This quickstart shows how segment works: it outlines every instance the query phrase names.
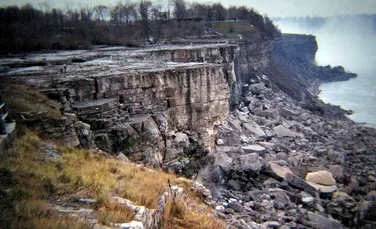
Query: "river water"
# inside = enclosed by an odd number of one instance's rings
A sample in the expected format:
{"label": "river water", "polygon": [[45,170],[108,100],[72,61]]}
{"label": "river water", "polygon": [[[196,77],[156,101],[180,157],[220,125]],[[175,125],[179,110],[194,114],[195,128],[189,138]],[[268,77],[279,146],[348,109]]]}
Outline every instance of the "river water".
{"label": "river water", "polygon": [[[287,26],[282,23],[276,23],[284,33],[294,33],[311,34],[315,35],[319,48],[315,58],[318,65],[328,65],[335,66],[340,65],[350,72],[357,73],[358,77],[348,81],[327,83],[321,85],[319,89],[321,90],[319,97],[325,102],[340,106],[345,109],[355,111],[348,117],[355,121],[372,127],[376,127],[376,33],[370,29],[364,28],[358,29],[363,26],[359,24],[341,28],[341,25],[332,25],[328,28],[324,28],[320,30],[312,31],[305,30],[301,28],[291,26],[291,24]],[[336,26],[340,28],[339,31],[333,28]]]}
{"label": "river water", "polygon": [[358,74],[358,77],[347,81],[321,84],[320,88],[321,92],[319,96],[324,102],[339,105],[345,109],[350,109],[354,111],[350,118],[357,122],[364,123],[368,126],[376,127],[376,39],[376,35],[372,34],[350,34],[343,36],[339,36],[328,34],[318,34],[317,38],[319,46],[319,50],[316,56],[316,62],[320,65],[342,65],[347,70]]}

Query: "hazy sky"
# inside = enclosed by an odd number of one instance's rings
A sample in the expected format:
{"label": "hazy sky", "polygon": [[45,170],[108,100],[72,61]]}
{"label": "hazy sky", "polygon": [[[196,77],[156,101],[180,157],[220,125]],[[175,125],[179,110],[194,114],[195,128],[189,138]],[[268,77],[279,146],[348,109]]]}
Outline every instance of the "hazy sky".
{"label": "hazy sky", "polygon": [[[300,16],[328,16],[346,14],[361,14],[365,13],[369,14],[376,13],[376,0],[234,0],[217,0],[213,1],[203,0],[194,0],[198,2],[222,2],[222,4],[226,6],[233,5],[244,5],[253,7],[262,14],[266,14],[271,17]],[[118,0],[47,0],[52,7],[65,8],[67,1],[78,7],[81,4],[98,5],[96,4],[113,5],[120,1]],[[44,2],[45,0],[0,0],[1,5],[21,5],[27,2],[29,2],[37,6],[39,2]],[[169,1],[167,0],[152,0],[155,1]],[[194,2],[190,0],[189,2]]]}

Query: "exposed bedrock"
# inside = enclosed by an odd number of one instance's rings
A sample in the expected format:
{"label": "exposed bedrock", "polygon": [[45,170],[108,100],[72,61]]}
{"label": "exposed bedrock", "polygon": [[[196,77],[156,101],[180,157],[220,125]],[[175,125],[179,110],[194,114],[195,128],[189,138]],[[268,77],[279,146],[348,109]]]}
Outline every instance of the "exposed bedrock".
{"label": "exposed bedrock", "polygon": [[[28,84],[36,87],[62,103],[62,110],[67,113],[75,113],[82,122],[89,124],[97,147],[108,152],[125,154],[133,160],[156,166],[163,166],[176,172],[184,172],[184,167],[197,167],[188,163],[199,158],[196,154],[210,151],[214,144],[214,137],[216,126],[220,124],[228,117],[230,96],[236,86],[235,63],[239,50],[238,44],[217,44],[186,46],[167,46],[154,49],[135,50],[117,49],[102,49],[82,52],[81,59],[87,59],[87,62],[75,63],[68,62],[72,57],[67,53],[62,52],[60,58],[67,61],[67,67],[63,66],[49,65],[32,70],[26,69],[10,72],[7,76],[12,79],[21,80]],[[38,61],[38,56],[31,56],[32,61]]]}
{"label": "exposed bedrock", "polygon": [[[375,130],[357,124],[347,119],[341,109],[324,104],[318,100],[314,90],[318,84],[326,81],[347,79],[356,75],[346,73],[342,67],[318,67],[313,63],[317,47],[314,37],[303,35],[286,35],[277,40],[258,44],[243,42],[236,44],[215,44],[159,47],[151,49],[133,50],[122,48],[102,48],[78,53],[82,62],[68,62],[75,56],[68,52],[57,53],[54,61],[66,62],[67,66],[47,64],[25,69],[10,69],[5,76],[38,88],[61,102],[64,115],[61,120],[41,123],[42,131],[52,136],[70,141],[75,145],[91,146],[94,140],[97,147],[112,153],[122,153],[132,160],[190,176],[195,176],[211,189],[214,199],[210,201],[220,216],[230,225],[236,228],[341,228],[349,227],[372,228],[376,221],[374,212],[375,208],[376,168],[374,164],[376,148]],[[9,66],[31,66],[27,61],[48,62],[49,55],[33,55],[24,59],[6,60]]]}

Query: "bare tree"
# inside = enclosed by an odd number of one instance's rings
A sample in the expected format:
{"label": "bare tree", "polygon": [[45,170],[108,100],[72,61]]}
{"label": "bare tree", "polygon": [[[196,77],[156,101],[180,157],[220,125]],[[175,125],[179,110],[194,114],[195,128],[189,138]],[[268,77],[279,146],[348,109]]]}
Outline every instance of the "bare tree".
{"label": "bare tree", "polygon": [[149,14],[150,6],[151,8],[152,4],[150,1],[145,0],[141,0],[139,4],[139,9],[141,17],[142,24],[144,35],[147,39],[149,36],[149,28],[148,24]]}
{"label": "bare tree", "polygon": [[180,19],[184,19],[186,16],[186,4],[184,0],[173,0],[174,10],[174,12],[175,18]]}
{"label": "bare tree", "polygon": [[81,21],[87,21],[85,22],[91,21],[94,13],[94,7],[93,7],[89,5],[81,5],[80,8],[80,12],[81,18],[80,16]]}
{"label": "bare tree", "polygon": [[224,8],[222,4],[218,3],[216,3],[212,5],[212,9],[214,14],[214,18],[213,19],[217,21],[222,21],[226,19],[226,13],[227,13],[225,8]]}
{"label": "bare tree", "polygon": [[102,22],[106,20],[108,16],[109,10],[109,8],[107,6],[103,5],[98,5],[94,7],[94,11],[96,20],[100,22]]}

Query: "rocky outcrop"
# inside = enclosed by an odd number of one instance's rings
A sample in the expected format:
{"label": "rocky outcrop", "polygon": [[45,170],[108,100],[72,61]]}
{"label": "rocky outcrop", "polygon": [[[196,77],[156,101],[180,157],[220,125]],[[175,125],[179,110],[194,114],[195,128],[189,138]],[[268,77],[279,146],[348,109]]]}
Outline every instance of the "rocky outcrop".
{"label": "rocky outcrop", "polygon": [[91,128],[88,124],[78,120],[75,114],[65,113],[62,118],[54,119],[46,119],[41,121],[35,128],[39,135],[47,139],[57,139],[58,141],[66,143],[68,145],[75,147],[80,145],[87,148],[91,148],[94,147],[93,134]]}
{"label": "rocky outcrop", "polygon": [[[53,65],[41,66],[31,72],[27,69],[9,72],[7,77],[11,79],[23,80],[27,84],[37,87],[51,97],[59,100],[62,104],[62,111],[68,114],[75,113],[80,121],[89,125],[92,132],[92,137],[97,147],[108,152],[123,153],[133,160],[179,172],[190,162],[188,152],[193,151],[210,151],[214,144],[214,135],[216,126],[220,124],[228,117],[230,96],[232,90],[235,86],[237,81],[235,73],[234,62],[238,52],[238,46],[234,44],[210,44],[191,46],[166,46],[153,49],[133,50],[127,50],[123,48],[106,50],[100,48],[94,51],[82,52],[81,63],[69,62],[66,73],[60,71],[60,66]],[[62,125],[47,123],[41,127],[48,135],[58,137],[65,136],[75,146],[80,144],[88,146],[84,137],[80,138],[73,133],[63,133],[70,124]],[[68,53],[61,53],[61,58],[68,62],[71,58]],[[33,56],[31,61],[38,61],[38,56]]]}
{"label": "rocky outcrop", "polygon": [[271,62],[272,64],[268,67],[267,71],[272,78],[273,83],[280,89],[295,99],[308,103],[312,103],[315,99],[311,97],[318,93],[318,87],[322,82],[343,81],[358,76],[355,74],[345,72],[345,69],[341,66],[333,67],[329,66],[323,67],[315,65],[315,55],[318,49],[318,46],[315,37],[311,35],[286,34],[275,41]]}

